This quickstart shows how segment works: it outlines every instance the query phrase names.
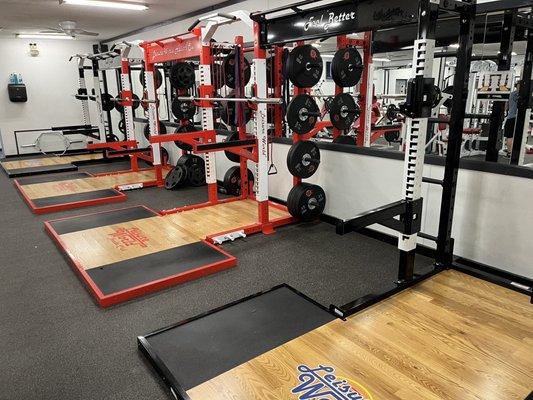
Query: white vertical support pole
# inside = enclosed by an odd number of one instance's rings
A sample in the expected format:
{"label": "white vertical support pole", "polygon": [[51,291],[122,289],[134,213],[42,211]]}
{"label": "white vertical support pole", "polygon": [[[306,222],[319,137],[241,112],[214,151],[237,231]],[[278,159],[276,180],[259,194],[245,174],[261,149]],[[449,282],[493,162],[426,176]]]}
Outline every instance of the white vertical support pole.
{"label": "white vertical support pole", "polygon": [[525,120],[523,130],[522,138],[522,142],[520,148],[519,162],[518,165],[524,165],[525,161],[526,146],[529,128],[530,126],[532,114],[532,108],[527,108],[525,114]]}
{"label": "white vertical support pole", "polygon": [[[203,88],[211,88],[211,40],[210,42],[211,35],[207,26],[201,29],[201,43],[202,47],[201,51],[199,68],[200,76],[200,96],[212,97],[212,89],[209,89],[209,93],[205,93]],[[216,162],[215,153],[208,152],[204,154],[205,166],[206,182],[208,186],[208,194],[210,202],[218,202],[216,171]],[[210,130],[214,130],[212,103],[207,108],[204,104],[200,106],[201,122],[203,131]]]}
{"label": "white vertical support pole", "polygon": [[371,120],[373,104],[373,77],[374,73],[373,62],[367,64],[368,74],[366,89],[366,97],[365,108],[366,106],[364,129],[364,147],[370,147],[371,143]]}
{"label": "white vertical support pole", "polygon": [[[87,90],[84,67],[85,59],[82,57],[78,57],[78,67],[79,77],[78,81],[79,85],[79,89],[82,89],[87,95],[91,95]],[[91,125],[89,107],[89,102],[88,98],[86,98],[81,100],[82,107],[83,121],[83,125]]]}
{"label": "white vertical support pole", "polygon": [[[255,114],[254,127],[258,145],[257,182],[257,193],[256,197],[258,201],[268,201],[268,147],[267,124],[267,103],[257,103],[257,110]],[[261,98],[267,98],[266,72],[266,58],[254,58],[253,62],[257,96]]]}
{"label": "white vertical support pole", "polygon": [[[145,65],[145,80],[148,102],[148,120],[150,136],[155,136],[159,135],[159,121],[156,100],[156,91],[154,81],[154,64]],[[153,159],[153,165],[156,169],[161,167],[161,147],[160,143],[151,143]]]}
{"label": "white vertical support pole", "polygon": [[[133,110],[132,105],[125,105],[124,108],[124,114],[126,134],[126,140],[135,140],[135,136],[133,116]],[[123,92],[131,93],[131,84],[129,74],[129,62],[127,58],[121,58],[121,84]],[[133,96],[131,96],[131,100],[133,101]]]}
{"label": "white vertical support pole", "polygon": [[[131,141],[135,141],[135,128],[133,118],[133,93],[131,89],[129,62],[128,58],[121,58],[121,75],[120,73],[122,91],[120,97],[124,99],[126,97],[130,100],[125,102],[124,107],[124,118],[126,134],[126,140]],[[129,154],[131,170],[138,171],[137,154]]]}
{"label": "white vertical support pole", "polygon": [[[403,195],[406,200],[416,200],[421,198],[421,191],[423,172],[425,151],[426,137],[428,125],[428,118],[411,118],[408,127],[406,142],[404,165],[403,190]],[[420,76],[427,78],[432,77],[435,40],[431,39],[419,39],[414,41],[413,58],[413,77]],[[408,252],[416,249],[417,241],[417,234],[408,235],[399,233],[398,248],[403,251]]]}
{"label": "white vertical support pole", "polygon": [[98,68],[98,62],[93,59],[93,86],[95,90],[96,101],[97,109],[99,117],[99,124],[100,142],[105,143],[108,132],[108,128],[107,119],[104,111],[102,105],[102,96],[101,87],[100,72]]}
{"label": "white vertical support pole", "polygon": [[[259,222],[262,226],[262,232],[266,234],[274,232],[269,216],[269,207],[268,202],[269,198],[268,177],[268,158],[267,103],[257,103],[257,109],[255,115],[254,126],[258,149],[258,157],[256,179],[257,190],[256,193],[256,198],[258,202],[258,208]],[[266,50],[260,47],[260,26],[256,21],[254,24],[254,52],[253,69],[255,82],[256,95],[260,98],[267,98]]]}

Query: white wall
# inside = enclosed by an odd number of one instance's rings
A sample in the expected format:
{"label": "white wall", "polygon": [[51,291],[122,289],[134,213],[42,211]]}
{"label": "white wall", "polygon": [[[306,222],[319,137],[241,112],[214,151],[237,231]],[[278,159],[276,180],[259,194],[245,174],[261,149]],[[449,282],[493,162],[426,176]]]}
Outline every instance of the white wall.
{"label": "white wall", "polygon": [[[0,130],[6,155],[16,154],[13,130],[48,128],[55,125],[70,125],[82,123],[82,115],[81,103],[71,96],[76,93],[78,86],[78,70],[76,61],[68,62],[69,57],[76,53],[92,52],[92,42],[74,40],[70,41],[60,40],[26,40],[14,39],[0,39],[0,50],[3,55],[0,59],[0,83],[3,88],[0,97]],[[7,86],[10,74],[15,72],[21,74],[27,89],[28,99],[27,103],[13,103],[9,101]],[[29,42],[36,43],[41,54],[37,57],[30,57],[29,52]],[[92,107],[92,123],[96,122],[96,110]],[[88,80],[92,86],[92,76],[90,71],[86,71]],[[28,142],[31,143],[33,139],[28,137]]]}
{"label": "white wall", "polygon": [[[533,223],[533,180],[525,178],[461,169],[459,173],[452,235],[455,239],[455,254],[485,264],[533,279],[533,262],[531,258],[531,227]],[[364,155],[321,150],[321,164],[318,170],[307,182],[318,184],[325,190],[327,198],[326,214],[342,219],[349,219],[362,212],[401,199],[403,161]],[[275,143],[273,151],[274,161],[279,174],[269,177],[270,196],[285,200],[292,185],[292,177],[286,168],[286,156],[290,145]],[[440,209],[441,188],[437,185],[423,184],[422,196],[424,201],[421,231],[433,235],[437,234]],[[442,179],[444,172],[444,166],[425,165],[424,176]],[[434,248],[434,242],[419,238],[420,243]],[[372,226],[379,231],[391,233],[387,228]]]}

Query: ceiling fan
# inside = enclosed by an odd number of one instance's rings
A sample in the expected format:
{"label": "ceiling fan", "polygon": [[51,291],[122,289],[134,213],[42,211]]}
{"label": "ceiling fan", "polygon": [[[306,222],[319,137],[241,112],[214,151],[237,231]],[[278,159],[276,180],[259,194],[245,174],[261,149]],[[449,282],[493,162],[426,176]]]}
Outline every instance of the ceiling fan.
{"label": "ceiling fan", "polygon": [[57,33],[63,33],[69,36],[74,37],[78,35],[93,36],[98,36],[100,33],[91,32],[81,29],[76,28],[76,22],[72,21],[63,21],[58,24],[59,28],[50,28],[44,31],[40,31],[40,33],[46,33],[50,34]]}

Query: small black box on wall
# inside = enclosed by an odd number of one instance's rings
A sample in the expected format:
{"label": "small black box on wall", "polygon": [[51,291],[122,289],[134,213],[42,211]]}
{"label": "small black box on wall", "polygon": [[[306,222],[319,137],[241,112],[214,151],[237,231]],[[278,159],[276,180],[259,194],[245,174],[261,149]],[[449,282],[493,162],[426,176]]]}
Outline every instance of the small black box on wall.
{"label": "small black box on wall", "polygon": [[9,98],[11,102],[25,102],[27,101],[27,97],[26,86],[23,84],[8,84],[8,88]]}

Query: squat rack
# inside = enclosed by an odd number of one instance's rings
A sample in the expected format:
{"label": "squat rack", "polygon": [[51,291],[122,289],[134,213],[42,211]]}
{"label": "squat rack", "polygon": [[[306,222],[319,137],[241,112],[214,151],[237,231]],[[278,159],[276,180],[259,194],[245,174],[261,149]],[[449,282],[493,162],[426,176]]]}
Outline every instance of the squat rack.
{"label": "squat rack", "polygon": [[[239,140],[228,142],[216,142],[217,132],[214,128],[213,102],[217,100],[212,82],[213,46],[228,45],[213,43],[212,38],[218,28],[241,20],[251,28],[253,24],[245,11],[236,11],[228,14],[216,13],[199,18],[189,28],[188,32],[152,41],[143,42],[145,70],[149,104],[148,115],[150,134],[150,141],[154,147],[154,154],[162,142],[179,141],[191,145],[193,154],[204,154],[206,180],[208,188],[208,202],[200,204],[166,210],[161,214],[169,214],[197,208],[210,206],[225,202],[249,198],[256,200],[258,205],[258,221],[255,225],[245,227],[245,233],[263,232],[272,233],[275,227],[293,222],[295,218],[289,217],[273,219],[269,218],[269,206],[282,207],[269,201],[268,192],[268,148],[267,125],[267,103],[272,100],[267,98],[266,63],[266,52],[255,43],[252,69],[255,97],[247,99],[235,99],[238,114],[243,112],[241,105],[248,101],[254,104],[253,140],[248,136],[244,124],[240,123],[238,128]],[[198,97],[189,98],[178,95],[179,98],[194,100],[199,107],[202,130],[197,132],[168,134],[163,136],[159,135],[159,120],[155,102],[155,93],[153,81],[153,69],[155,63],[165,63],[197,57],[200,59]],[[219,200],[216,173],[216,160],[214,155],[215,151],[228,151],[240,157],[241,184],[241,194],[238,198]],[[248,192],[247,159],[256,163],[256,192],[254,196]],[[229,46],[237,50],[240,57],[241,72],[238,76],[243,77],[244,42],[241,36],[236,36],[234,44]],[[160,161],[155,156],[154,162],[158,176],[162,181],[159,165]],[[242,90],[236,94],[244,94]]]}
{"label": "squat rack", "polygon": [[[257,39],[263,48],[286,43],[320,39],[357,32],[369,32],[411,24],[418,23],[418,31],[413,50],[413,77],[409,83],[406,105],[403,112],[407,117],[406,149],[404,162],[403,199],[368,211],[347,220],[337,222],[336,233],[343,234],[377,223],[399,232],[398,245],[400,253],[397,280],[393,289],[357,300],[340,307],[331,305],[332,312],[341,317],[345,317],[433,275],[444,268],[451,266],[453,254],[453,241],[451,234],[455,196],[472,49],[476,9],[475,0],[422,0],[418,2],[406,2],[398,0],[363,0],[355,4],[351,1],[340,1],[330,5],[304,8],[317,2],[313,0],[305,0],[298,3],[252,14],[252,18],[256,23]],[[420,231],[423,200],[421,196],[426,135],[431,114],[431,91],[435,85],[432,76],[432,63],[434,56],[436,23],[440,13],[459,14],[459,47],[457,53],[457,69],[454,77],[453,106],[450,121],[450,133],[443,180],[424,180],[442,186],[441,211],[438,237],[430,237],[437,242],[436,264],[431,271],[422,275],[414,275],[414,265],[417,236]]]}

